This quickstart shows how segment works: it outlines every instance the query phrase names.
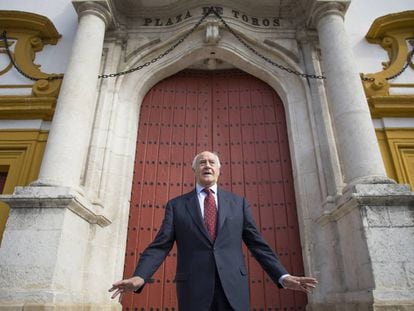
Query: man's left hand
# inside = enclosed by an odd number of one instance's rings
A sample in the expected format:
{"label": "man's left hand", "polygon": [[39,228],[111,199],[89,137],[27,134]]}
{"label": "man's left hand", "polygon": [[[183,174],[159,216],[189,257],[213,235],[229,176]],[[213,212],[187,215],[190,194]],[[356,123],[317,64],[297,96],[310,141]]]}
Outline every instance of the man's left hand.
{"label": "man's left hand", "polygon": [[315,278],[309,277],[308,277],[287,276],[287,277],[283,279],[283,284],[284,288],[294,290],[301,291],[309,294],[316,286],[318,282]]}

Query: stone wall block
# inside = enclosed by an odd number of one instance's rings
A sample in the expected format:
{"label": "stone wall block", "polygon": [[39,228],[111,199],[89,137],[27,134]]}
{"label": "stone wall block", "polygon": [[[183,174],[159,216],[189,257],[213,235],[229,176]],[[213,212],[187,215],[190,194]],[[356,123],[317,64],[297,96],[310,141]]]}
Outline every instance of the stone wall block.
{"label": "stone wall block", "polygon": [[361,208],[361,212],[363,217],[366,221],[366,225],[369,227],[387,227],[391,226],[391,221],[388,213],[386,209],[387,208],[383,208],[368,206],[364,206]]}
{"label": "stone wall block", "polygon": [[373,266],[374,274],[381,275],[383,276],[377,280],[376,284],[376,288],[391,288],[395,289],[400,288],[405,288],[409,286],[406,273],[403,264],[386,262],[387,263],[374,263]]}
{"label": "stone wall block", "polygon": [[368,248],[369,248],[371,255],[371,260],[374,262],[414,262],[414,249],[413,245],[414,227],[404,228],[367,228],[366,231]]}
{"label": "stone wall block", "polygon": [[[388,210],[389,218],[392,226],[401,227],[410,227],[414,228],[414,206],[404,206],[402,207],[389,207]],[[414,241],[413,239],[413,243],[414,245]]]}
{"label": "stone wall block", "polygon": [[344,269],[343,278],[344,276],[346,289],[352,291],[357,291],[362,288],[367,288],[372,287],[373,282],[369,267],[370,259],[369,253],[368,251],[359,211],[358,209],[354,209],[349,213],[337,221],[339,238],[341,249],[340,253],[338,254],[342,261]]}
{"label": "stone wall block", "polygon": [[[18,300],[16,292],[24,292],[27,297],[31,297],[31,293],[40,290],[50,289],[51,280],[53,277],[53,268],[45,266],[40,267],[35,265],[23,267],[15,265],[4,266],[0,268],[0,306],[3,301]],[[53,295],[49,294],[50,298]]]}
{"label": "stone wall block", "polygon": [[410,287],[414,288],[414,262],[408,262],[410,263],[405,263],[403,264],[405,272],[406,272],[407,280],[408,283]]}
{"label": "stone wall block", "polygon": [[62,226],[63,220],[62,215],[62,211],[59,209],[51,209],[35,208],[33,207],[31,208],[13,209],[7,223],[7,229],[10,230],[59,230]]}

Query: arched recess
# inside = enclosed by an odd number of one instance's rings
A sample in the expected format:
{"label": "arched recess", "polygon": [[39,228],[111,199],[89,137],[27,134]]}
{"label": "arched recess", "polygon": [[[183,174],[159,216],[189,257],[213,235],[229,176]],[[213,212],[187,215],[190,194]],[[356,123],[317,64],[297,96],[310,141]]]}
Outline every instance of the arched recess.
{"label": "arched recess", "polygon": [[[190,191],[194,188],[194,175],[191,169],[193,155],[203,150],[214,150],[220,154],[222,168],[219,183],[220,187],[246,197],[251,205],[259,229],[269,244],[278,254],[285,267],[294,275],[304,275],[298,226],[284,110],[280,98],[266,83],[244,72],[235,69],[216,71],[183,71],[163,80],[153,87],[145,97],[141,108],[130,209],[124,277],[129,277],[133,272],[140,253],[155,236],[163,218],[165,204],[168,199]],[[305,295],[288,291],[281,291],[273,284],[250,254],[245,250],[246,265],[249,273],[251,309],[274,310],[278,308],[286,308],[290,310],[305,310],[306,302]],[[174,247],[161,268],[154,275],[154,284],[145,288],[141,295],[125,295],[122,301],[125,311],[140,307],[167,310],[177,307],[173,280],[175,276],[176,252]]]}
{"label": "arched recess", "polygon": [[[201,35],[197,31],[185,42],[161,60],[142,70],[119,78],[114,87],[114,93],[117,94],[113,109],[116,113],[114,120],[114,134],[123,135],[123,144],[128,147],[129,159],[122,168],[126,177],[124,193],[130,193],[132,186],[132,174],[134,167],[135,149],[141,104],[144,97],[151,87],[163,79],[187,68],[192,64],[209,57],[211,52],[215,51],[215,57],[223,60],[265,82],[279,95],[284,106],[285,112],[295,194],[300,232],[305,273],[310,275],[313,270],[311,238],[312,233],[310,219],[321,212],[322,201],[315,150],[314,130],[312,126],[312,114],[309,103],[310,98],[306,80],[286,73],[270,66],[257,56],[242,46],[231,34],[223,33],[220,41],[215,46],[206,46]],[[118,245],[125,245],[125,240],[128,221],[128,211],[124,210],[127,204],[122,204],[123,209],[110,211],[114,218],[119,218],[119,226]],[[299,71],[303,71],[294,61],[284,54],[273,51],[263,46],[256,46],[261,53],[270,57],[275,61]],[[163,52],[165,45],[154,50],[145,57],[149,59]],[[132,68],[144,60],[132,59],[128,68]],[[115,262],[122,263],[125,255],[120,254]],[[120,272],[123,267],[119,265],[116,269]]]}

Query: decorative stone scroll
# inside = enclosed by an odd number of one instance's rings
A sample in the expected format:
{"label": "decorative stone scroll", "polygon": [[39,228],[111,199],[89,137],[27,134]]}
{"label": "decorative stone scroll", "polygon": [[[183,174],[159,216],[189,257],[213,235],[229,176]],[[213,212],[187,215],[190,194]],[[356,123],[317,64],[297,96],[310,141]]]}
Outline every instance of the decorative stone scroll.
{"label": "decorative stone scroll", "polygon": [[[390,78],[400,73],[407,61],[407,56],[414,47],[414,11],[406,11],[404,12],[386,15],[376,19],[371,26],[366,36],[368,42],[379,45],[387,51],[389,60],[382,63],[383,70],[375,73],[367,74],[362,74],[364,88],[368,97],[376,95],[388,95],[390,87]],[[414,66],[410,64],[411,69]]]}
{"label": "decorative stone scroll", "polygon": [[[54,45],[58,42],[60,35],[50,20],[43,16],[33,13],[14,11],[0,11],[0,27],[1,31],[6,31],[8,40],[7,41],[10,51],[15,63],[25,74],[38,80],[33,82],[31,96],[9,96],[5,98],[0,97],[0,119],[42,118],[49,121],[52,118],[56,101],[60,88],[62,79],[48,80],[51,76],[63,77],[63,75],[48,74],[40,70],[40,66],[34,62],[36,53],[42,51],[44,46],[48,44]],[[6,67],[0,69],[0,76],[8,73],[13,68],[11,60]],[[1,40],[0,45],[0,53],[7,55],[5,43]],[[18,88],[18,85],[11,85],[10,88]]]}

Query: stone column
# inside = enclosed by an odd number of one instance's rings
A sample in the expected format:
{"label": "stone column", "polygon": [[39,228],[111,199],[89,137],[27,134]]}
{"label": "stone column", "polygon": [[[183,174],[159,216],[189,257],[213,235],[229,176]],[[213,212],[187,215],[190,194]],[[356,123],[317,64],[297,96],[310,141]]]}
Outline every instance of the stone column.
{"label": "stone column", "polygon": [[388,183],[393,182],[387,178],[370,113],[360,78],[357,71],[351,47],[345,31],[343,16],[348,1],[333,1],[319,0],[313,15],[313,20],[318,32],[322,55],[323,67],[326,77],[327,94],[335,130],[336,142],[338,147],[345,183],[351,185],[362,183]]}
{"label": "stone column", "polygon": [[38,179],[33,185],[64,186],[78,188],[82,169],[87,152],[87,148],[91,129],[91,117],[96,105],[97,83],[102,53],[105,30],[110,21],[110,14],[102,5],[87,1],[77,7],[79,18],[79,24],[68,68],[65,74],[53,119]]}
{"label": "stone column", "polygon": [[111,223],[103,214],[103,207],[94,205],[79,189],[79,182],[88,147],[88,143],[92,126],[91,122],[96,103],[97,79],[102,52],[105,31],[110,19],[109,11],[104,8],[105,1],[73,1],[80,17],[79,24],[70,62],[61,89],[38,181],[27,187],[17,187],[12,195],[1,195],[0,199],[8,203],[11,209],[0,250],[0,310],[120,310],[120,305],[109,300],[105,287],[112,281],[105,279],[105,268],[111,264],[105,261],[108,248],[104,234],[111,233],[100,229]]}
{"label": "stone column", "polygon": [[[345,181],[347,185],[331,210],[324,212],[317,220],[320,239],[318,243],[322,249],[328,244],[335,248],[333,257],[321,260],[323,264],[319,265],[321,278],[319,295],[314,295],[306,308],[313,311],[339,310],[344,311],[379,311],[414,310],[414,276],[412,272],[414,265],[414,251],[408,238],[414,234],[414,195],[407,186],[397,184],[387,178],[361,81],[355,66],[350,45],[344,28],[343,15],[350,0],[315,0],[315,9],[312,13],[313,26],[317,27],[322,55],[323,69],[327,78],[326,85],[329,106],[340,160]],[[329,260],[331,264],[325,264],[325,260]],[[330,265],[337,269],[329,269]]]}

